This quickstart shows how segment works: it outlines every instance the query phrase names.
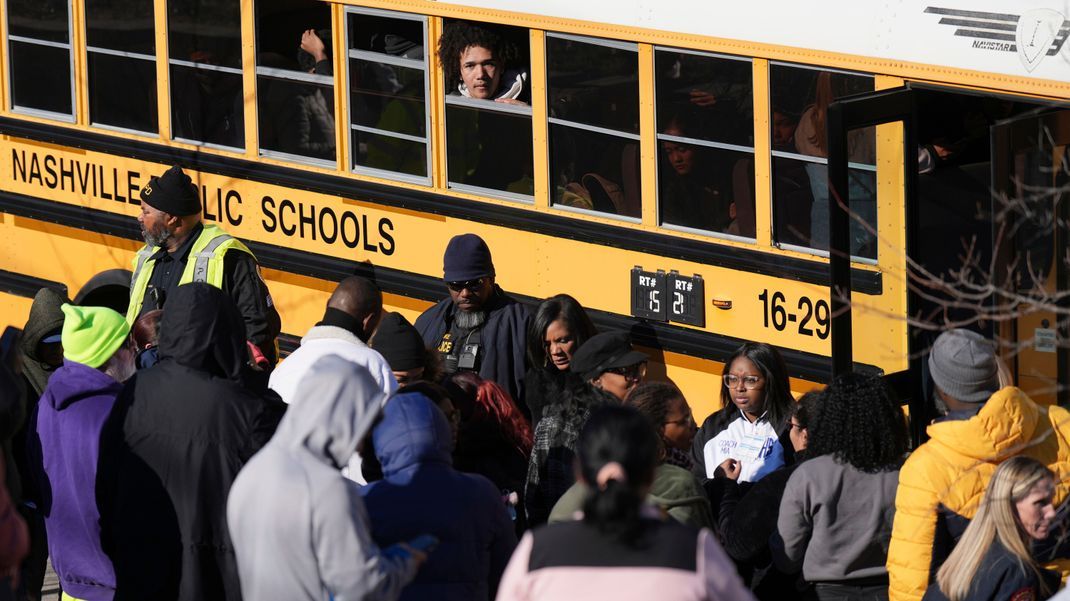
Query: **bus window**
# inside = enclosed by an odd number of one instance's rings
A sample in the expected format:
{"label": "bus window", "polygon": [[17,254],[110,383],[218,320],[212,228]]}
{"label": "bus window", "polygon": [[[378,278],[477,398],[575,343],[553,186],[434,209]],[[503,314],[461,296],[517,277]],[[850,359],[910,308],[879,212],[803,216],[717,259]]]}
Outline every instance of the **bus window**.
{"label": "bus window", "polygon": [[43,112],[45,116],[73,121],[72,58],[70,42],[70,11],[69,0],[7,0],[8,41],[11,100],[16,111],[32,113]]}
{"label": "bus window", "polygon": [[172,135],[177,140],[239,149],[244,146],[244,114],[241,54],[240,0],[167,0]]}
{"label": "bus window", "polygon": [[658,205],[661,224],[755,238],[754,189],[752,70],[750,61],[704,55],[673,49],[656,49],[655,56],[659,158],[658,165]]}
{"label": "bus window", "polygon": [[[828,251],[829,202],[827,184],[827,157],[825,115],[828,105],[836,98],[874,90],[873,78],[869,76],[814,69],[774,63],[770,66],[771,127],[774,237],[779,244],[805,247]],[[875,127],[849,131],[849,192],[852,217],[850,225],[851,255],[876,260],[875,232],[877,221],[876,198],[876,144]]]}
{"label": "bus window", "polygon": [[93,125],[154,134],[158,131],[155,31],[153,1],[85,0],[85,10],[88,69],[89,119]]}
{"label": "bus window", "polygon": [[439,44],[439,56],[445,76],[445,100],[447,172],[450,187],[530,202],[534,192],[530,90],[528,80],[530,50],[527,30],[460,21],[447,21]]}
{"label": "bus window", "polygon": [[403,179],[413,178],[420,183],[430,184],[429,114],[427,108],[428,86],[426,54],[426,17],[393,13],[386,17],[383,13],[351,8],[347,16],[347,27],[352,153],[352,168],[356,171]]}
{"label": "bus window", "polygon": [[640,218],[639,116],[638,62],[636,45],[632,44],[548,33],[546,43],[551,185],[554,204],[635,218]]}
{"label": "bus window", "polygon": [[316,0],[258,0],[255,4],[257,32],[257,90],[259,145],[261,155],[329,166],[333,166],[336,157],[331,25],[330,4]]}

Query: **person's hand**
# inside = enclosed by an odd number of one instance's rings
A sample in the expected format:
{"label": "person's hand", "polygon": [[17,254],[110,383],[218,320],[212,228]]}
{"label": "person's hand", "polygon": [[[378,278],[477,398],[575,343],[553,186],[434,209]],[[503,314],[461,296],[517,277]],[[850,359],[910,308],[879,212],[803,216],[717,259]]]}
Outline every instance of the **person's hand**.
{"label": "person's hand", "polygon": [[301,40],[300,49],[313,56],[316,62],[328,59],[325,53],[325,45],[313,29],[310,29],[303,32]]}
{"label": "person's hand", "polygon": [[740,475],[741,469],[741,463],[737,460],[732,458],[728,458],[718,466],[723,470],[725,477],[734,481],[737,481]]}
{"label": "person's hand", "polygon": [[495,102],[514,105],[521,106],[528,106],[528,104],[519,100],[515,99],[504,98],[500,98],[495,100]]}
{"label": "person's hand", "polygon": [[424,552],[416,549],[406,543],[398,543],[397,546],[407,552],[414,560],[417,567],[421,566],[422,564],[426,562],[428,555]]}
{"label": "person's hand", "polygon": [[717,101],[717,97],[712,93],[696,89],[692,89],[689,93],[691,104],[701,107],[709,107],[715,105]]}

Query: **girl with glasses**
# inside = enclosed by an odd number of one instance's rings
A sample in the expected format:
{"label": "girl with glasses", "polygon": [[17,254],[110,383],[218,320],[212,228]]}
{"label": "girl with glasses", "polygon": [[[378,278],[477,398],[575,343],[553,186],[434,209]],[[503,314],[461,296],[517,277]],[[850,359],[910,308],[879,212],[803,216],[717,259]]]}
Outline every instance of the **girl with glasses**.
{"label": "girl with glasses", "polygon": [[721,399],[723,407],[704,421],[692,446],[692,458],[695,463],[694,473],[702,479],[738,472],[738,482],[756,482],[767,474],[792,461],[793,453],[788,434],[788,419],[794,400],[790,393],[787,371],[779,352],[769,344],[749,342],[740,347],[726,362],[722,375]]}

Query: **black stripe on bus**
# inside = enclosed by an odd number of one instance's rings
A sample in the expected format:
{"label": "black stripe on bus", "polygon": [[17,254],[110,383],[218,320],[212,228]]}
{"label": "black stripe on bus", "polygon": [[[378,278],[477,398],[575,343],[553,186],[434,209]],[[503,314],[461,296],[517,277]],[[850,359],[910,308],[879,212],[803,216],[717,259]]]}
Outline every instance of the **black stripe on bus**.
{"label": "black stripe on bus", "polygon": [[43,288],[50,288],[61,292],[65,297],[68,293],[67,288],[64,284],[24,274],[4,270],[0,270],[0,292],[32,299]]}
{"label": "black stripe on bus", "polygon": [[[432,302],[442,299],[447,292],[441,279],[396,269],[332,257],[249,240],[248,245],[264,268],[336,282],[350,275],[360,275],[373,280],[385,292]],[[604,331],[612,329],[628,331],[637,345],[660,351],[672,352],[723,363],[746,340],[738,338],[592,309],[587,310],[597,328]],[[104,211],[0,191],[0,212],[133,240],[140,240],[140,228],[134,218]],[[817,382],[827,382],[831,368],[831,359],[821,355],[780,347],[791,376]],[[296,335],[290,335],[279,344],[291,351],[299,342]],[[877,367],[857,363],[855,368],[872,373],[880,373]],[[513,294],[520,301],[536,305],[540,299]]]}
{"label": "black stripe on bus", "polygon": [[[719,267],[826,286],[829,282],[828,266],[821,262],[614,226],[520,208],[459,198],[427,191],[420,191],[230,157],[218,156],[141,141],[118,139],[102,134],[0,117],[0,134],[164,164],[176,164],[186,168],[233,178],[307,190],[312,192],[482,223]],[[860,293],[876,295],[882,293],[882,276],[880,272],[851,269],[852,290]]]}

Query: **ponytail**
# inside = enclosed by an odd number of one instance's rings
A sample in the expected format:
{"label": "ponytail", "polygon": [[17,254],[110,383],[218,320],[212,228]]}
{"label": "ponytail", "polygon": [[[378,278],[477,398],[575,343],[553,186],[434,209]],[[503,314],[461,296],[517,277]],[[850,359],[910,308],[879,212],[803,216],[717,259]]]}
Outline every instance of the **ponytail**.
{"label": "ponytail", "polygon": [[577,447],[582,475],[591,490],[584,504],[584,522],[593,525],[605,535],[627,545],[634,545],[644,529],[641,517],[643,497],[653,478],[657,460],[658,438],[652,423],[635,409],[626,406],[612,405],[598,409],[591,417],[581,432]]}

